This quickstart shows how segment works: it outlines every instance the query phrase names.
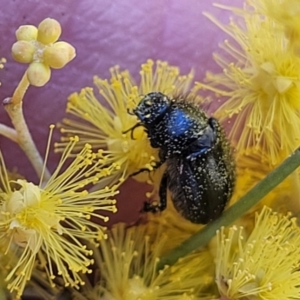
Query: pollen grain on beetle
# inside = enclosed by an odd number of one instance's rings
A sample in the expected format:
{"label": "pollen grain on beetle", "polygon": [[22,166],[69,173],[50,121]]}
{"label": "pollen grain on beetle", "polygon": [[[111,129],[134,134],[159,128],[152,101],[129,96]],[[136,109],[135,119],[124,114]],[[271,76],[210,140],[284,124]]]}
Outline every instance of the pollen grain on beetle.
{"label": "pollen grain on beetle", "polygon": [[[107,164],[114,163],[119,166],[119,177],[125,179],[131,174],[143,169],[153,170],[155,163],[158,159],[158,151],[150,146],[147,136],[142,127],[138,126],[132,129],[139,121],[131,112],[140,101],[142,96],[152,91],[162,91],[170,95],[177,93],[187,93],[192,81],[193,76],[192,72],[187,75],[180,75],[179,68],[169,65],[165,62],[148,60],[146,63],[142,64],[140,72],[140,81],[136,83],[128,70],[123,71],[117,66],[111,68],[111,76],[110,80],[95,77],[94,82],[99,92],[99,96],[92,88],[83,88],[81,92],[70,95],[67,107],[67,111],[71,117],[65,118],[60,126],[63,136],[61,142],[57,144],[57,151],[64,147],[66,140],[69,136],[76,135],[80,137],[80,141],[75,149],[78,150],[83,144],[88,143],[101,155]],[[142,181],[147,181],[149,178],[147,173],[136,175],[135,178]]]}
{"label": "pollen grain on beetle", "polygon": [[[0,155],[0,243],[6,245],[3,254],[7,255],[11,252],[15,253],[18,257],[12,265],[9,260],[4,259],[8,272],[5,279],[8,283],[7,287],[10,292],[16,292],[16,297],[20,298],[27,282],[31,276],[37,262],[45,270],[49,281],[54,286],[54,280],[57,275],[61,276],[66,286],[78,287],[83,284],[78,273],[91,272],[90,267],[93,263],[92,252],[86,245],[86,241],[97,244],[101,239],[106,237],[104,223],[108,221],[107,212],[116,212],[114,196],[118,193],[118,184],[91,192],[87,190],[88,186],[99,181],[105,180],[104,174],[110,173],[101,167],[101,163],[92,152],[90,146],[86,145],[65,168],[67,159],[78,141],[77,137],[71,139],[64,151],[58,164],[50,179],[37,185],[24,179],[17,179],[13,182],[9,179],[1,152]],[[14,190],[10,187],[14,183]],[[99,225],[91,220],[98,221]]]}
{"label": "pollen grain on beetle", "polygon": [[145,202],[143,211],[154,212],[163,211],[167,206],[167,188],[171,192],[174,205],[183,216],[192,222],[205,224],[215,219],[221,214],[232,194],[235,183],[235,167],[230,146],[222,128],[216,119],[207,117],[202,109],[184,97],[178,97],[170,98],[161,92],[152,92],[144,96],[134,111],[143,126],[144,126],[152,147],[159,148],[159,159],[157,167],[165,163],[166,168],[161,180],[159,189],[160,203]]}

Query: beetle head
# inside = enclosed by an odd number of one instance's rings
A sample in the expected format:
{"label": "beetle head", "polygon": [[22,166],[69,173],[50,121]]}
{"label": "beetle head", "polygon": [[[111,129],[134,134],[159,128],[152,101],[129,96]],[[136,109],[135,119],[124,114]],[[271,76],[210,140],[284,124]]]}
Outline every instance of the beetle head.
{"label": "beetle head", "polygon": [[134,110],[134,112],[136,115],[144,125],[150,125],[162,118],[163,116],[169,108],[171,103],[171,100],[165,95],[159,92],[152,92],[148,94],[140,101],[140,102]]}

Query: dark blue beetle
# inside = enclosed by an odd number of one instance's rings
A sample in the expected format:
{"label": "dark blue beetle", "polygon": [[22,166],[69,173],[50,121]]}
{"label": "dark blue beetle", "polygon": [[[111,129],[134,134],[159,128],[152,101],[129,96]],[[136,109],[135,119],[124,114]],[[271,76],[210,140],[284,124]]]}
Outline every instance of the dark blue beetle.
{"label": "dark blue beetle", "polygon": [[171,99],[160,92],[153,92],[148,94],[143,98],[134,111],[148,135],[152,147],[160,149],[159,155],[160,160],[157,167],[166,162],[166,170],[162,178],[159,191],[160,203],[156,205],[146,202],[144,210],[153,212],[165,210],[167,203],[167,187],[169,188],[175,208],[187,219],[194,223],[200,223],[204,224],[215,219],[221,214],[233,191],[235,178],[235,169],[231,149],[222,128],[216,119],[207,117],[203,111],[193,103],[183,98]]}

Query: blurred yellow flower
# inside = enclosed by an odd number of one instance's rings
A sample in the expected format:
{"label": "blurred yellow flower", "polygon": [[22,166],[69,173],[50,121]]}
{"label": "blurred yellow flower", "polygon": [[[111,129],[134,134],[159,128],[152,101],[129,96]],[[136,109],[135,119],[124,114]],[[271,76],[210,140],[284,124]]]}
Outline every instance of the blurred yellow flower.
{"label": "blurred yellow flower", "polygon": [[183,241],[187,239],[205,226],[201,224],[195,224],[184,218],[181,215],[174,207],[174,206],[169,194],[168,196],[167,208],[163,212],[155,214],[151,213],[147,214],[148,224],[147,224],[149,235],[154,237],[157,233],[157,228],[160,228],[164,234],[172,238],[169,239],[168,242],[161,245],[161,255],[164,255],[176,247],[180,245]]}
{"label": "blurred yellow flower", "polygon": [[282,30],[284,32],[288,42],[289,42],[288,46],[292,46],[299,55],[300,45],[300,17],[299,19],[300,11],[300,0],[249,0],[248,4],[254,7],[258,13],[264,14],[269,18],[277,22],[278,30]]}
{"label": "blurred yellow flower", "polygon": [[4,68],[4,64],[7,62],[5,58],[3,57],[1,58],[0,59],[0,69],[3,69]]}
{"label": "blurred yellow flower", "polygon": [[100,213],[100,211],[116,212],[115,201],[112,197],[117,193],[117,185],[90,192],[86,189],[90,184],[94,184],[105,179],[112,171],[114,167],[102,168],[101,162],[87,144],[66,168],[66,162],[79,139],[75,137],[68,144],[53,174],[47,182],[43,182],[43,178],[40,179],[40,184],[36,185],[23,179],[18,179],[15,183],[16,189],[12,190],[2,155],[0,153],[0,180],[2,189],[0,191],[0,242],[5,245],[4,255],[12,252],[16,254],[19,259],[14,264],[10,264],[8,260],[4,260],[9,271],[5,279],[8,283],[7,287],[12,292],[16,292],[17,298],[21,297],[26,283],[30,278],[36,262],[45,270],[50,281],[54,285],[53,281],[57,274],[61,276],[66,286],[78,286],[84,284],[81,280],[78,272],[91,272],[90,267],[93,263],[92,251],[86,247],[84,240],[95,243],[105,237],[105,227],[94,223],[91,218],[102,223],[108,221],[108,217]]}
{"label": "blurred yellow flower", "polygon": [[[12,252],[5,253],[6,247],[6,245],[0,239],[0,262],[1,260],[0,269],[0,299],[7,299],[8,290],[7,289],[7,285],[5,281],[5,279],[8,273],[8,269],[7,266],[12,266],[16,263],[17,259],[18,259],[16,255]],[[1,196],[0,194],[0,198],[1,200]]]}
{"label": "blurred yellow flower", "polygon": [[[0,70],[4,68],[4,64],[6,63],[6,59],[2,57],[1,59],[0,57]],[[0,87],[2,83],[1,82],[0,80]]]}
{"label": "blurred yellow flower", "polygon": [[49,81],[51,74],[50,68],[59,69],[63,67],[75,57],[75,50],[73,46],[66,42],[61,41],[57,42],[61,34],[61,27],[59,22],[54,19],[46,18],[38,25],[38,28],[32,25],[24,25],[19,27],[16,32],[17,43],[16,41],[12,47],[12,55],[15,60],[22,63],[28,63],[30,64],[27,70],[27,78],[30,83],[35,86],[43,86]]}
{"label": "blurred yellow flower", "polygon": [[223,227],[217,234],[216,278],[219,291],[223,299],[300,299],[300,287],[299,283],[300,275],[299,263],[300,259],[300,232],[295,219],[273,212],[268,208],[264,207],[260,214],[257,214],[254,228],[249,236],[245,237],[242,227],[238,228],[234,226],[229,229],[229,233],[225,235]]}
{"label": "blurred yellow flower", "polygon": [[43,300],[58,299],[61,295],[62,291],[65,289],[64,284],[60,277],[55,280],[55,286],[49,282],[47,274],[44,269],[43,269],[36,263],[33,269],[31,277],[27,284],[23,294],[22,299],[31,299],[32,297]]}
{"label": "blurred yellow flower", "polygon": [[[236,202],[252,188],[272,171],[273,169],[268,163],[268,155],[262,150],[251,147],[243,151],[242,150],[236,160],[236,167],[237,175],[236,188],[230,201],[230,205]],[[299,195],[300,185],[298,172],[295,172],[284,180],[269,193],[256,205],[252,209],[247,212],[247,216],[260,209],[265,205],[272,208],[281,213],[286,213],[290,211],[294,214],[300,213],[300,202]]]}
{"label": "blurred yellow flower", "polygon": [[[155,67],[152,60],[148,60],[145,64],[142,64],[140,74],[141,75],[140,84],[135,82],[128,71],[120,71],[118,66],[111,69],[111,77],[110,81],[96,77],[94,78],[94,82],[99,90],[101,97],[97,99],[92,88],[84,88],[79,94],[75,93],[70,96],[67,108],[67,112],[75,116],[75,119],[64,119],[61,127],[61,131],[65,137],[62,138],[62,142],[56,145],[58,150],[63,147],[68,136],[78,135],[80,140],[77,146],[77,151],[85,143],[91,144],[94,150],[98,150],[105,155],[107,164],[116,163],[120,168],[119,174],[120,178],[126,179],[129,175],[142,169],[153,170],[153,166],[158,159],[158,151],[150,146],[147,136],[142,127],[137,127],[134,131],[128,130],[139,122],[135,115],[129,113],[139,102],[142,96],[153,91],[160,91],[165,93],[170,96],[178,93],[182,94],[187,93],[194,75],[190,72],[188,75],[180,76],[179,69],[169,65],[165,62],[157,61]],[[139,174],[136,178],[146,181],[148,178],[148,174]]]}
{"label": "blurred yellow flower", "polygon": [[147,226],[143,225],[126,229],[124,224],[118,224],[111,231],[108,239],[100,242],[100,252],[95,254],[95,260],[101,273],[101,281],[92,289],[82,286],[82,293],[74,291],[75,299],[78,300],[84,299],[91,300],[101,299],[128,300],[163,300],[196,299],[196,294],[202,295],[204,299],[211,299],[203,291],[212,281],[213,272],[208,272],[213,266],[212,259],[208,251],[201,251],[190,255],[180,260],[172,267],[165,266],[163,270],[156,272],[156,269],[163,244],[168,243],[168,238],[158,226],[156,236],[149,236],[147,230]]}
{"label": "blurred yellow flower", "polygon": [[[221,25],[216,18],[206,14],[209,18],[234,39],[233,43],[226,40],[222,47],[226,55],[214,55],[215,61],[223,68],[223,73],[217,74],[207,73],[207,84],[198,83],[196,87],[211,90],[223,98],[225,102],[216,110],[216,115],[220,120],[232,123],[232,127],[229,137],[237,147],[237,156],[242,151],[246,150],[253,146],[257,149],[261,149],[268,154],[269,159],[267,163],[273,166],[279,163],[300,145],[299,139],[300,135],[300,58],[287,46],[286,37],[278,31],[274,22],[267,17],[255,13],[247,6],[244,10],[226,7],[238,16],[236,21],[232,20],[228,26]],[[276,10],[281,10],[278,2]]]}

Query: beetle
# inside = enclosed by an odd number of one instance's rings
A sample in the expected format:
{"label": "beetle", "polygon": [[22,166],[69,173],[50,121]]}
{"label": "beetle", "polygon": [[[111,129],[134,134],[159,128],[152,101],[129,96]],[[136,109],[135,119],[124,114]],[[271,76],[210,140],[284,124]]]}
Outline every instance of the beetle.
{"label": "beetle", "polygon": [[155,205],[147,201],[144,205],[144,210],[148,212],[163,211],[167,205],[167,189],[169,188],[174,206],[183,217],[194,223],[206,224],[220,216],[232,194],[235,182],[235,166],[232,151],[223,129],[215,118],[207,116],[203,110],[186,97],[180,96],[175,98],[171,98],[160,92],[152,92],[144,96],[133,112],[139,120],[138,124],[144,127],[152,148],[159,148],[159,161],[156,166],[157,168],[166,162],[166,169],[162,177],[159,189],[160,202]]}

